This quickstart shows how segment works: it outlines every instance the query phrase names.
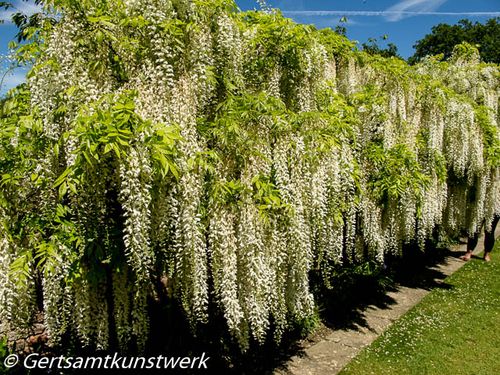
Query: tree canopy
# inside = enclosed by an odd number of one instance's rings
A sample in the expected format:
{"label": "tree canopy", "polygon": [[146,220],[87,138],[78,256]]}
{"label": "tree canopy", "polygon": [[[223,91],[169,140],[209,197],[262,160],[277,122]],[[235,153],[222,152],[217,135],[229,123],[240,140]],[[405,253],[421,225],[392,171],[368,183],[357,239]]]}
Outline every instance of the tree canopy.
{"label": "tree canopy", "polygon": [[477,22],[474,23],[467,19],[462,19],[456,25],[451,25],[442,23],[437,25],[432,28],[432,32],[419,41],[413,46],[416,50],[415,54],[409,59],[410,64],[417,62],[428,56],[442,54],[446,60],[450,58],[452,54],[454,46],[463,42],[467,42],[474,45],[478,45],[479,52],[483,62],[500,63],[500,17],[490,19],[484,24]]}
{"label": "tree canopy", "polygon": [[[367,53],[372,55],[376,54],[387,58],[391,57],[395,57],[402,58],[398,53],[398,47],[393,43],[388,43],[386,48],[381,47],[378,42],[378,38],[369,38],[367,42],[362,43],[362,50]],[[380,37],[383,40],[387,40],[387,34]]]}

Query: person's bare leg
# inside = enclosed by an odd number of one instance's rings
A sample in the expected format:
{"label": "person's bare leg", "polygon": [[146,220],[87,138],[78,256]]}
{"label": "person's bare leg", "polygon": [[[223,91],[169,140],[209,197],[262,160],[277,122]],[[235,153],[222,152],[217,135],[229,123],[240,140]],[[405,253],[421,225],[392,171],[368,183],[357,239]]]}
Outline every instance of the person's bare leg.
{"label": "person's bare leg", "polygon": [[467,246],[467,250],[465,254],[460,257],[460,259],[464,261],[468,261],[471,259],[473,252],[477,245],[479,237],[479,232],[473,235],[468,237]]}
{"label": "person's bare leg", "polygon": [[467,250],[465,254],[461,256],[460,257],[461,260],[465,261],[469,261],[471,259],[473,252],[468,250]]}
{"label": "person's bare leg", "polygon": [[485,231],[485,236],[484,247],[485,249],[483,259],[488,262],[491,261],[490,254],[494,247],[495,243],[495,230],[498,223],[500,219],[500,216],[496,215],[493,220],[491,226],[491,228],[486,228]]}

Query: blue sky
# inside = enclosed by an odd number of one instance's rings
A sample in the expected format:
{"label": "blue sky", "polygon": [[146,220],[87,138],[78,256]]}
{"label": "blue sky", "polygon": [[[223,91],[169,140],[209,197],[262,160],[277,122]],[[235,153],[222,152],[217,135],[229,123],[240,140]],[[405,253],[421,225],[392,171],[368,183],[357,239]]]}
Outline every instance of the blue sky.
{"label": "blue sky", "polygon": [[[347,36],[362,43],[371,37],[380,39],[384,35],[388,36],[387,42],[391,42],[397,45],[401,55],[406,58],[414,54],[413,46],[415,42],[431,31],[432,26],[441,23],[453,24],[464,18],[476,21],[482,22],[494,16],[500,16],[500,0],[330,0],[268,0],[269,4],[282,10],[285,15],[301,23],[310,23],[315,25],[319,28],[330,27],[335,27],[343,16],[347,16]],[[242,9],[250,9],[255,7],[253,0],[236,0]]]}
{"label": "blue sky", "polygon": [[[432,26],[441,23],[453,24],[463,18],[483,22],[489,18],[500,15],[500,0],[330,0],[267,0],[272,7],[279,8],[287,16],[293,18],[296,22],[315,24],[318,28],[335,27],[343,16],[347,17],[347,33],[348,37],[361,43],[371,37],[380,38],[383,34],[388,36],[386,43],[392,42],[397,45],[400,53],[404,57],[412,56],[415,42],[431,31]],[[7,45],[16,33],[15,27],[9,23],[9,12],[0,12],[0,19],[7,21],[0,25],[0,55],[8,54]],[[25,72],[18,70],[6,76],[0,91],[0,95],[10,88],[23,81]],[[242,10],[258,8],[257,0],[235,0]],[[38,9],[28,2],[14,1],[15,5],[21,10],[31,14]],[[4,67],[0,72],[3,76]]]}

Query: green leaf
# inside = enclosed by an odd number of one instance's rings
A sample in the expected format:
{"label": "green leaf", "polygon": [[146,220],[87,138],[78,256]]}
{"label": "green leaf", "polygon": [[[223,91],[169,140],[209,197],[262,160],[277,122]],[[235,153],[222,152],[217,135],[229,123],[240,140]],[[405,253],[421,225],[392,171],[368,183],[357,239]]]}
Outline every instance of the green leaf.
{"label": "green leaf", "polygon": [[56,180],[52,186],[52,188],[55,188],[62,184],[66,179],[66,178],[72,171],[72,170],[69,166]]}
{"label": "green leaf", "polygon": [[170,171],[177,181],[179,178],[179,172],[175,164],[170,162],[168,162],[168,164]]}
{"label": "green leaf", "polygon": [[59,199],[61,199],[66,195],[68,188],[68,186],[66,182],[64,182],[59,185],[58,194],[59,192]]}

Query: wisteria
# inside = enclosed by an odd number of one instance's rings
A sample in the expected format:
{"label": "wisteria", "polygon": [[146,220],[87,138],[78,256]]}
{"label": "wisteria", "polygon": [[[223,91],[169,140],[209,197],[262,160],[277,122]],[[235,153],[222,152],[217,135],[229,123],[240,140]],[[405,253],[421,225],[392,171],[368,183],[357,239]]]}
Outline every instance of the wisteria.
{"label": "wisteria", "polygon": [[499,69],[496,65],[481,63],[474,46],[459,45],[449,63],[431,57],[412,67],[398,59],[373,56],[355,50],[353,43],[331,31],[296,24],[264,5],[264,11],[240,12],[231,0],[138,0],[120,1],[45,2],[45,16],[29,47],[19,45],[17,58],[35,62],[26,84],[11,91],[2,103],[0,150],[1,160],[0,225],[0,324],[14,331],[28,328],[38,310],[42,310],[51,343],[57,345],[70,336],[86,348],[107,349],[116,341],[119,349],[145,351],[153,328],[148,308],[167,299],[180,305],[194,332],[217,315],[225,321],[227,331],[242,350],[273,335],[277,342],[291,326],[315,313],[312,273],[325,288],[335,288],[332,276],[339,268],[370,260],[382,264],[387,256],[398,256],[408,244],[425,247],[427,240],[474,233],[500,213]]}

